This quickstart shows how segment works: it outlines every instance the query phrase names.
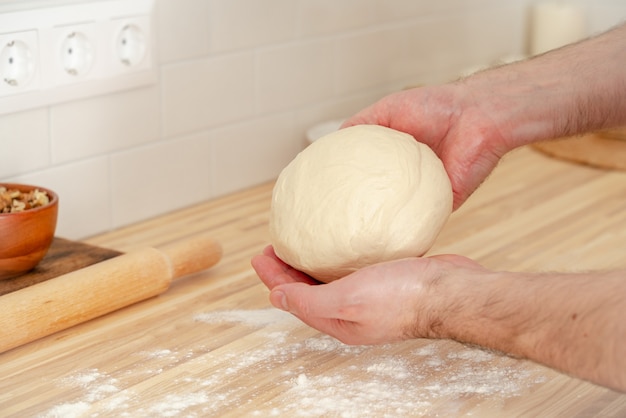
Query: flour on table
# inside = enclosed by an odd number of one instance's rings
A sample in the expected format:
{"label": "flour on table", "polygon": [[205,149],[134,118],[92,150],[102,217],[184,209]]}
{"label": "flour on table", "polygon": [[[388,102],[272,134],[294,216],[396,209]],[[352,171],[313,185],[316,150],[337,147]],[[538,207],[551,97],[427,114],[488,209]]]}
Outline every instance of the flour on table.
{"label": "flour on table", "polygon": [[275,325],[283,327],[301,325],[290,313],[272,308],[267,309],[251,310],[232,310],[216,311],[199,314],[194,317],[194,321],[209,323],[237,323],[254,328],[258,328]]}
{"label": "flour on table", "polygon": [[67,382],[71,385],[77,386],[87,390],[87,392],[84,400],[88,402],[96,401],[104,398],[113,393],[117,393],[119,390],[117,386],[118,382],[117,379],[112,378],[96,369],[91,369],[75,375],[68,379]]}
{"label": "flour on table", "polygon": [[[347,346],[328,336],[315,333],[287,313],[275,309],[231,310],[202,313],[192,318],[201,333],[203,325],[227,324],[252,328],[258,345],[239,352],[227,346],[214,352],[204,346],[188,347],[183,351],[168,347],[156,347],[152,350],[137,353],[141,372],[132,368],[108,372],[94,368],[78,371],[59,380],[58,384],[76,391],[76,398],[69,402],[59,404],[40,414],[40,418],[62,417],[67,418],[112,416],[140,418],[145,417],[217,417],[241,407],[255,405],[249,416],[340,417],[400,417],[432,415],[434,406],[440,407],[444,399],[460,399],[468,395],[492,399],[496,397],[504,399],[521,395],[535,382],[523,364],[500,354],[455,344],[418,340],[402,343],[414,348],[395,353],[397,346]],[[147,402],[135,388],[137,382],[145,383],[157,376],[163,377],[151,389],[163,394],[157,401]],[[266,392],[269,383],[275,396],[256,402],[254,394]],[[250,376],[241,386],[227,384],[243,377]],[[315,367],[329,361],[341,362],[341,366]],[[446,415],[458,415],[460,411],[446,410]],[[190,373],[181,373],[176,367],[181,366]]]}
{"label": "flour on table", "polygon": [[[79,400],[75,402],[70,402],[57,405],[50,410],[43,416],[47,417],[62,418],[76,418],[86,416],[91,407],[92,403],[99,401],[110,396],[119,394],[120,390],[117,385],[118,380],[96,369],[87,369],[67,377],[60,382],[62,385],[78,389],[82,389],[84,392]],[[122,403],[119,398],[116,407]]]}
{"label": "flour on table", "polygon": [[174,394],[166,395],[163,400],[152,405],[147,408],[147,412],[155,416],[166,417],[175,417],[188,408],[206,403],[209,399],[208,395],[204,392],[195,392],[183,394]]}

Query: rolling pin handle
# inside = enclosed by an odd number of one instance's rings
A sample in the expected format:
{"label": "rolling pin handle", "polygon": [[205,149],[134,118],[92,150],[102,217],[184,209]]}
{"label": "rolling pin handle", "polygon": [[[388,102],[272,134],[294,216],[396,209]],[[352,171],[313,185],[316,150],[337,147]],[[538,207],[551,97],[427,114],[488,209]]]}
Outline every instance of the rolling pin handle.
{"label": "rolling pin handle", "polygon": [[199,234],[193,237],[182,239],[178,241],[156,248],[168,258],[171,266],[171,276],[172,280],[207,269],[218,263],[222,256],[223,250],[220,244],[206,234]]}

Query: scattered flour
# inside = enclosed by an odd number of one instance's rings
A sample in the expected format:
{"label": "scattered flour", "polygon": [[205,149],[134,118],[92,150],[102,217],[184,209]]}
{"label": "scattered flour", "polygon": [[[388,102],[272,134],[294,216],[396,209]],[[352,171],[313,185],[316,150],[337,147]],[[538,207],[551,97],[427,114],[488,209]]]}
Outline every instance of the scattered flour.
{"label": "scattered flour", "polygon": [[57,405],[42,415],[43,417],[56,418],[76,418],[86,416],[91,407],[92,403],[103,399],[109,396],[118,394],[120,390],[117,385],[118,381],[105,373],[100,372],[98,369],[88,369],[75,374],[63,379],[60,383],[66,386],[84,390],[81,399],[74,402],[65,403]]}
{"label": "scattered flour", "polygon": [[80,402],[62,404],[55,406],[44,415],[45,417],[56,418],[77,418],[82,416],[88,412],[91,407],[90,403],[83,401],[78,401]]}
{"label": "scattered flour", "polygon": [[268,309],[252,310],[232,310],[216,311],[199,314],[194,317],[194,321],[209,323],[237,323],[256,328],[260,328],[273,325],[278,325],[282,327],[293,326],[298,326],[300,323],[290,314],[277,309],[269,308]]}
{"label": "scattered flour", "polygon": [[[406,343],[416,347],[398,354],[392,353],[396,346],[347,346],[330,337],[318,334],[312,337],[295,338],[295,332],[306,328],[290,315],[275,309],[218,311],[195,315],[194,322],[209,324],[235,324],[261,330],[262,343],[254,348],[241,352],[221,350],[218,354],[199,346],[181,353],[166,347],[136,354],[142,359],[142,371],[148,366],[153,377],[184,364],[192,373],[175,375],[159,393],[166,393],[158,400],[149,405],[134,388],[139,372],[129,370],[107,373],[97,369],[82,370],[59,381],[61,385],[77,389],[77,398],[71,402],[60,404],[41,414],[40,418],[69,418],[115,416],[124,417],[205,417],[218,416],[241,407],[255,405],[249,416],[352,417],[400,417],[433,415],[432,408],[441,404],[442,399],[454,399],[456,404],[466,395],[504,398],[518,396],[533,383],[530,374],[523,364],[500,354],[469,347],[458,350],[458,344],[452,350],[439,343],[416,341]],[[267,375],[270,371],[273,397],[259,402],[255,399],[267,391]],[[341,361],[341,366],[319,369],[315,366],[328,361]],[[243,376],[250,376],[242,386],[224,385]],[[454,411],[447,410],[445,415],[456,415]]]}
{"label": "scattered flour", "polygon": [[183,411],[191,407],[202,404],[207,402],[209,398],[207,394],[203,392],[192,392],[194,393],[182,394],[173,394],[165,396],[162,401],[156,403],[150,406],[146,411],[154,416],[165,417],[176,417]]}

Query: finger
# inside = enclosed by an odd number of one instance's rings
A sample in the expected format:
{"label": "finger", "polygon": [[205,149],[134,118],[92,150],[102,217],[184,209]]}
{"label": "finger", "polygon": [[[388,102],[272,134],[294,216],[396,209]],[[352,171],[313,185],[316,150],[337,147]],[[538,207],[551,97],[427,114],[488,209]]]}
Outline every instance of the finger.
{"label": "finger", "polygon": [[263,250],[263,254],[278,259],[277,255],[276,257],[275,251],[272,245],[267,245]]}
{"label": "finger", "polygon": [[283,267],[278,264],[275,260],[270,257],[263,255],[256,255],[251,260],[251,264],[254,269],[261,280],[270,290],[279,285],[286,283],[291,283],[294,281],[292,277],[284,271]]}
{"label": "finger", "polygon": [[307,275],[290,267],[284,265],[273,258],[262,255],[256,255],[251,260],[251,264],[258,276],[270,290],[281,284],[290,283],[305,283],[309,285],[320,284],[318,282]]}
{"label": "finger", "polygon": [[306,285],[303,283],[285,283],[274,288],[270,296],[270,300],[274,306],[290,312],[302,318],[317,318],[351,320],[354,316],[356,306],[350,300],[350,293],[340,289],[339,282],[335,281],[327,284],[323,284],[315,286]]}
{"label": "finger", "polygon": [[292,267],[279,258],[276,254],[272,246],[270,245],[263,250],[263,254],[273,259],[283,270],[287,274],[292,278],[294,282],[302,282],[310,284],[319,284],[320,282],[314,279],[310,276]]}
{"label": "finger", "polygon": [[251,264],[259,277],[270,290],[279,284],[301,282],[309,284],[318,284],[318,282],[307,275],[289,266],[274,256],[262,255],[256,255],[251,260]]}
{"label": "finger", "polygon": [[329,285],[310,286],[300,283],[293,283],[279,286],[270,293],[270,300],[273,306],[291,313],[309,326],[348,344],[360,343],[363,339],[354,331],[359,327],[357,323],[337,317],[336,305],[325,296],[333,295],[322,289]]}

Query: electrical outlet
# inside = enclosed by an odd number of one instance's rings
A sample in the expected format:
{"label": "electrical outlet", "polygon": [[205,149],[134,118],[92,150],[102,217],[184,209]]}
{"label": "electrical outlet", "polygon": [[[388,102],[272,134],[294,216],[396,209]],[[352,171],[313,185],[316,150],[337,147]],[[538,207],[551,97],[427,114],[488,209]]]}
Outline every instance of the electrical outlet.
{"label": "electrical outlet", "polygon": [[39,87],[39,76],[38,72],[39,62],[39,51],[37,31],[27,31],[9,34],[0,35],[0,95],[10,95],[22,93],[38,89]]}
{"label": "electrical outlet", "polygon": [[146,16],[121,18],[111,21],[111,38],[114,43],[112,46],[114,59],[111,61],[113,73],[120,74],[142,71],[152,66],[152,60],[151,51],[152,37],[150,19]]}
{"label": "electrical outlet", "polygon": [[103,75],[100,62],[103,58],[100,44],[99,25],[95,22],[86,22],[86,23],[62,25],[50,28],[42,29],[41,43],[42,69],[43,87],[49,89],[68,84],[81,82],[96,79]]}
{"label": "electrical outlet", "polygon": [[98,49],[98,39],[95,22],[86,24],[67,26],[56,28],[57,36],[56,38],[57,42],[55,52],[58,59],[58,64],[55,72],[58,76],[57,80],[58,82],[79,80],[98,77],[99,68],[95,64],[97,58],[101,58]]}
{"label": "electrical outlet", "polygon": [[75,2],[71,4],[53,3],[48,7],[21,8],[17,10],[4,6],[0,0],[0,114],[4,114],[143,86],[155,83],[157,79],[156,65],[153,61],[155,42],[152,26],[154,5],[155,0],[107,0]]}

